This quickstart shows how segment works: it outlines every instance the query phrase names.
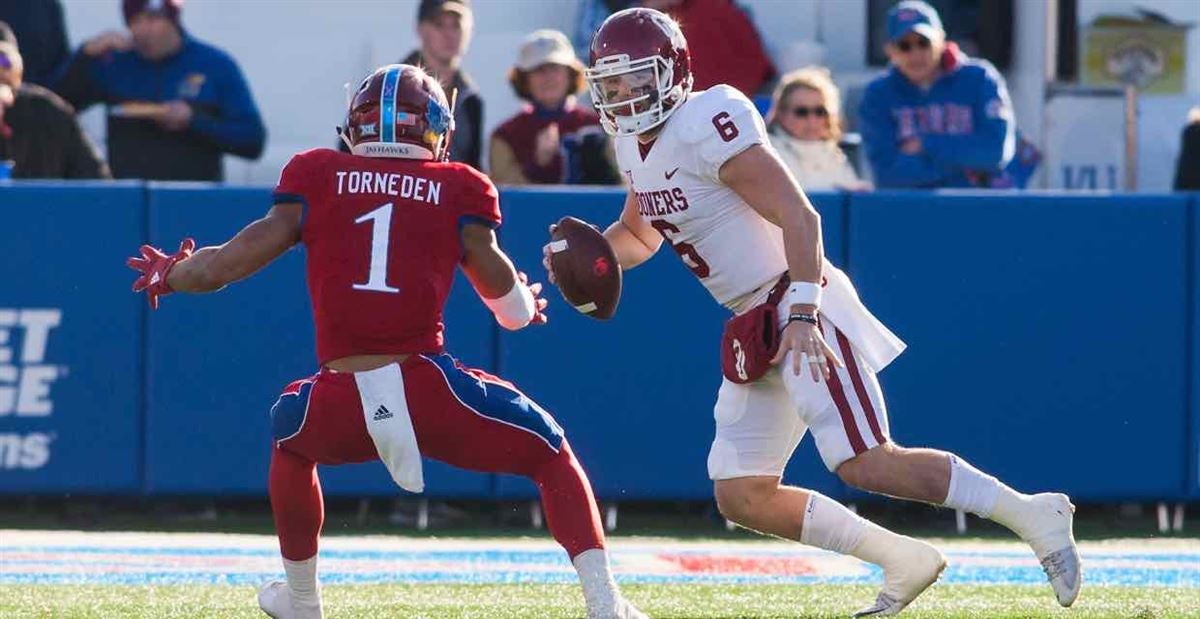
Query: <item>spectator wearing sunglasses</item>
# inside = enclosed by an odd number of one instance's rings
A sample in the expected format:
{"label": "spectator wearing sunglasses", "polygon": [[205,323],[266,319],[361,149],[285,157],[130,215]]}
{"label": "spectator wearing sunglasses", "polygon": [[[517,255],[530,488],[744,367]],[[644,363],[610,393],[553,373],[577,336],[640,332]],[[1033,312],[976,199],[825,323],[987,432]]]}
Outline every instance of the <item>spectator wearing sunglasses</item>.
{"label": "spectator wearing sunglasses", "polygon": [[783,76],[774,93],[767,119],[771,143],[804,190],[826,190],[835,189],[858,190],[869,189],[869,185],[860,180],[839,144],[842,134],[840,107],[840,94],[827,69],[820,67],[806,67]]}
{"label": "spectator wearing sunglasses", "polygon": [[870,82],[860,105],[860,125],[876,185],[882,188],[999,187],[1007,166],[1013,158],[1016,143],[1012,104],[1003,78],[987,60],[969,58],[952,42],[947,42],[939,15],[931,6],[918,0],[904,0],[892,8],[887,17],[889,43],[884,47],[891,65],[886,73]]}

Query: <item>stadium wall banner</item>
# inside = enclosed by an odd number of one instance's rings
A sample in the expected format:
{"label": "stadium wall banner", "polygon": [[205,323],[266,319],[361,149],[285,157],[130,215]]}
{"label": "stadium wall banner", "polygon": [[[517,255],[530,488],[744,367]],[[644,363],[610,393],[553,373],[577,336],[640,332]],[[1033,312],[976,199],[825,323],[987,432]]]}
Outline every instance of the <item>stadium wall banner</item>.
{"label": "stadium wall banner", "polygon": [[[1064,194],[1022,197],[1012,194],[971,192],[907,193],[854,194],[850,200],[850,274],[868,307],[910,346],[881,376],[894,438],[902,445],[932,445],[950,449],[1023,490],[1065,489],[1074,496],[1097,500],[1174,498],[1188,491],[1189,459],[1187,395],[1194,372],[1186,336],[1197,317],[1188,315],[1189,269],[1188,196]],[[1103,293],[1113,280],[1130,283],[1130,294]]]}
{"label": "stadium wall banner", "polygon": [[142,389],[144,300],[127,293],[130,282],[124,262],[125,252],[141,243],[144,207],[143,189],[138,183],[24,184],[0,187],[0,337],[0,493],[70,493],[133,494],[141,490]]}
{"label": "stadium wall banner", "polygon": [[[1080,500],[1156,500],[1200,497],[1200,292],[1200,202],[1196,196],[953,192],[814,194],[825,228],[827,255],[849,272],[868,307],[910,345],[881,375],[894,437],[900,444],[945,446],[1025,490],[1064,489]],[[301,247],[249,280],[214,295],[168,297],[153,314],[130,289],[125,257],[143,242],[173,248],[185,234],[202,244],[220,242],[269,209],[269,189],[180,184],[19,183],[0,186],[0,494],[193,495],[263,495],[269,451],[268,411],[284,384],[316,372]],[[711,498],[705,467],[719,376],[717,345],[725,313],[667,250],[629,275],[617,317],[602,323],[578,315],[550,288],[551,324],[517,333],[501,332],[465,281],[456,282],[446,313],[448,349],[464,362],[510,379],[559,418],[603,500]],[[621,190],[505,189],[501,242],[534,281],[545,281],[539,258],[548,223],[570,213],[603,227],[618,216]],[[428,497],[532,498],[534,489],[518,479],[470,473],[427,462]],[[322,470],[328,495],[393,497],[398,493],[381,464]],[[785,479],[843,499],[864,500],[825,471],[808,440],[785,473]],[[1114,281],[1130,282],[1131,294],[1106,296],[1102,311],[1093,300]]]}

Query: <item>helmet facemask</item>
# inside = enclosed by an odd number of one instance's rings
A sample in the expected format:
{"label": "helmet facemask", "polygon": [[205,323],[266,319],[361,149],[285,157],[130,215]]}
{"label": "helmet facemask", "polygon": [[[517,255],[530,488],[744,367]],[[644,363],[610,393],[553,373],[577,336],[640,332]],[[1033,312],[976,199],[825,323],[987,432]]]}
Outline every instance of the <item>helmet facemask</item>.
{"label": "helmet facemask", "polygon": [[608,134],[614,136],[627,136],[641,134],[658,126],[666,120],[691,89],[691,78],[680,84],[675,84],[673,61],[659,56],[653,56],[632,60],[625,54],[602,57],[584,71],[588,83],[593,103],[600,117],[601,125]]}

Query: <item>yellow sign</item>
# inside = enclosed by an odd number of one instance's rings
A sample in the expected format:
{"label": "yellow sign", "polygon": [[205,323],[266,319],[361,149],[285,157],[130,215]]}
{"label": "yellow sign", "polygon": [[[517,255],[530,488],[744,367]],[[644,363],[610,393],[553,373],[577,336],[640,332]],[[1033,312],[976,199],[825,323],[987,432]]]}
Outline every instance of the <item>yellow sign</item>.
{"label": "yellow sign", "polygon": [[1187,26],[1121,19],[1100,18],[1086,29],[1084,40],[1085,50],[1082,83],[1091,86],[1123,86],[1131,83],[1144,93],[1159,94],[1178,94],[1184,92],[1186,68],[1186,36]]}

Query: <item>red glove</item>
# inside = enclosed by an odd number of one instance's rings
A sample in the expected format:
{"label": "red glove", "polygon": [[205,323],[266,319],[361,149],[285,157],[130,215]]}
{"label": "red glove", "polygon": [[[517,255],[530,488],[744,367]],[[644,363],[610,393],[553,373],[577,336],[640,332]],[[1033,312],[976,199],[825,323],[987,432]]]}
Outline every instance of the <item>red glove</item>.
{"label": "red glove", "polygon": [[168,275],[175,264],[190,257],[193,253],[195,248],[195,240],[186,237],[181,243],[178,251],[170,256],[166,255],[156,248],[149,245],[143,245],[140,249],[141,257],[132,257],[127,259],[126,264],[141,274],[135,281],[132,287],[133,292],[146,292],[150,306],[154,309],[158,308],[158,297],[174,292],[167,282]]}

